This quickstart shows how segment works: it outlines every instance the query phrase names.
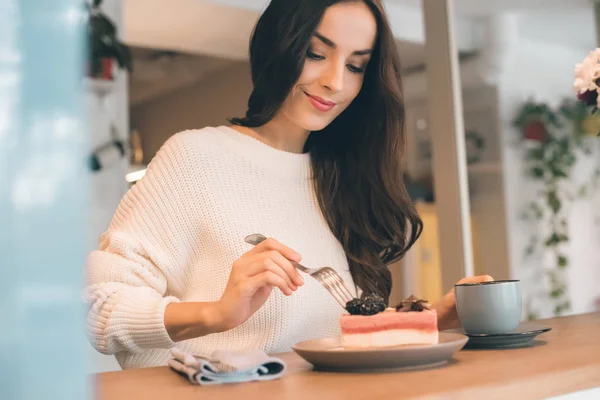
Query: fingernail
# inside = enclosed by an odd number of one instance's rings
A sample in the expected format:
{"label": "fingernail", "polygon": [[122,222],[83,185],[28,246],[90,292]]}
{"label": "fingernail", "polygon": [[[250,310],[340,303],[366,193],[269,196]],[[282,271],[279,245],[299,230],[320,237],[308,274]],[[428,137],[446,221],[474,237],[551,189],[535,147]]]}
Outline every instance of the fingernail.
{"label": "fingernail", "polygon": [[296,253],[294,253],[295,261],[299,262],[299,260],[300,262],[302,258],[300,254]]}
{"label": "fingernail", "polygon": [[299,279],[302,285],[305,283],[304,278],[303,279],[302,275],[298,274]]}

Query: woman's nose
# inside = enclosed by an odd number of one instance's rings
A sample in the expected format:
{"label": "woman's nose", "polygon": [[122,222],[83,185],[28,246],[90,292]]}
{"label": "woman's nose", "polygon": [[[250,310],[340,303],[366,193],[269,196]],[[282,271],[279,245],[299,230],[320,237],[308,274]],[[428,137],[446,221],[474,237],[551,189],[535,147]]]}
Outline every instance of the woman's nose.
{"label": "woman's nose", "polygon": [[344,71],[345,65],[338,65],[338,63],[332,63],[327,69],[323,75],[321,82],[322,86],[326,88],[332,92],[339,92],[343,89],[344,79]]}

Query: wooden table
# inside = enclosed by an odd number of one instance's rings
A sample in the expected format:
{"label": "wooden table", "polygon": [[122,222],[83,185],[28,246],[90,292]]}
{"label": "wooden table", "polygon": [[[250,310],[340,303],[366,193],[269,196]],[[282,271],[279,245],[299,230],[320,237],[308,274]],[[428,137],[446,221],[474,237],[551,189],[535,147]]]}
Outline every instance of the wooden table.
{"label": "wooden table", "polygon": [[193,386],[189,381],[165,367],[138,369],[97,374],[97,395],[99,400],[136,399],[152,400],[223,399],[241,400],[254,399],[268,400],[295,399],[301,400],[324,399],[387,399],[414,398],[437,399],[541,399],[600,386],[600,313],[589,314],[538,321],[542,324],[551,326],[554,330],[541,335],[529,348],[497,350],[461,350],[450,364],[440,368],[408,372],[338,373],[313,371],[311,366],[294,353],[280,355],[289,365],[288,373],[279,380],[216,386]]}

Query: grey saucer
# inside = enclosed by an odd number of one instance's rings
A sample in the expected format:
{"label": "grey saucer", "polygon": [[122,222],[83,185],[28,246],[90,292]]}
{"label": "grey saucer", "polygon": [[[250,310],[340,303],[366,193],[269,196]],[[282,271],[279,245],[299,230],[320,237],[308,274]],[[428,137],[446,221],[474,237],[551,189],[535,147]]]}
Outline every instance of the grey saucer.
{"label": "grey saucer", "polygon": [[546,332],[550,331],[552,327],[526,322],[522,322],[518,328],[511,332],[492,334],[473,334],[467,333],[462,329],[455,329],[444,331],[445,332],[459,333],[467,336],[470,339],[465,347],[472,348],[494,348],[517,347],[526,345],[539,335]]}
{"label": "grey saucer", "polygon": [[396,370],[429,368],[436,367],[446,364],[456,352],[460,351],[469,339],[464,334],[448,332],[440,332],[438,345],[412,345],[384,348],[362,349],[346,349],[341,347],[341,337],[309,340],[300,342],[293,346],[293,350],[317,369],[322,370],[353,371],[392,369]]}

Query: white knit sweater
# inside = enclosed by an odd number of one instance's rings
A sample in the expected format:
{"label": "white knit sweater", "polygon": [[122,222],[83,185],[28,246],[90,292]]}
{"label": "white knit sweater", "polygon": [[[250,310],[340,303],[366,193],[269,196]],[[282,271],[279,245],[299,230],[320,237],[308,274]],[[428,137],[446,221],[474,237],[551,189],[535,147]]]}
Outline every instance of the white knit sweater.
{"label": "white knit sweater", "polygon": [[269,352],[290,352],[292,344],[306,339],[338,335],[342,309],[319,283],[310,278],[289,298],[275,288],[266,304],[243,324],[232,330],[174,344],[170,339],[164,326],[164,313],[167,303],[183,301],[211,302],[220,300],[233,262],[252,247],[243,241],[247,234],[258,233],[275,238],[301,254],[305,265],[315,267],[328,265],[336,269],[352,288],[353,284],[343,249],[328,227],[318,206],[312,185],[309,155],[284,152],[225,126],[179,132],[165,143],[150,164],[145,177],[124,196],[107,231],[101,236],[98,249],[89,255],[86,265],[86,288],[84,297],[89,307],[87,326],[91,343],[99,352],[115,355],[122,368],[165,365],[170,357],[169,348],[175,346],[192,354],[208,355],[217,348],[240,349],[259,348]]}

